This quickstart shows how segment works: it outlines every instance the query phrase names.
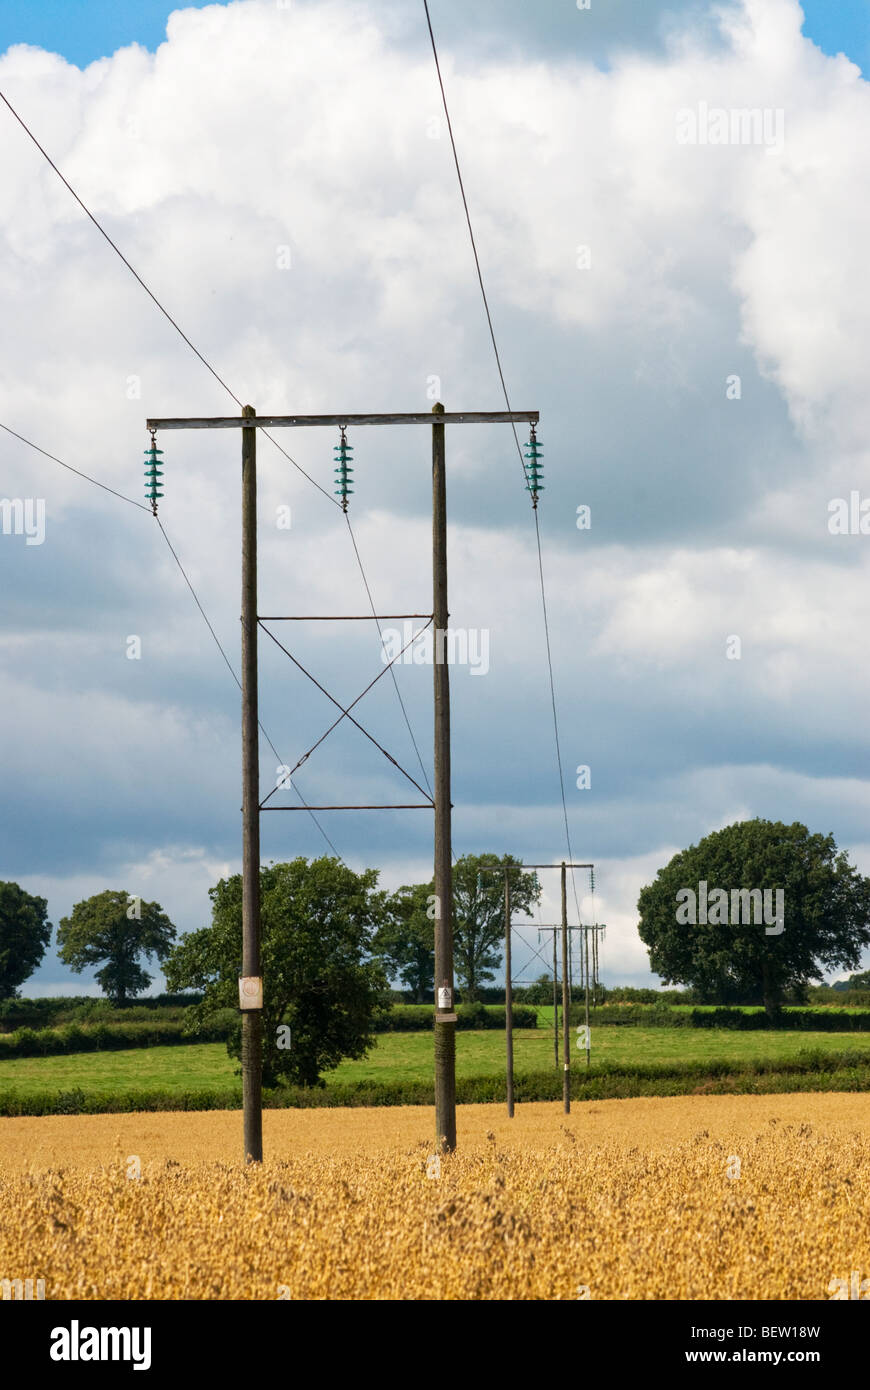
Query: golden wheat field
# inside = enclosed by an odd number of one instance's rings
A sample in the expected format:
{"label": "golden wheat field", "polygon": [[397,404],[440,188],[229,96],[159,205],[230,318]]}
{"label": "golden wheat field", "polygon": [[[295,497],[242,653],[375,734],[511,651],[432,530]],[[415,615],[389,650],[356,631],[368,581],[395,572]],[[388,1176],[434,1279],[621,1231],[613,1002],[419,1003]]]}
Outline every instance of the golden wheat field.
{"label": "golden wheat field", "polygon": [[831,1299],[832,1280],[870,1275],[870,1098],[859,1094],[632,1099],[576,1106],[567,1118],[555,1104],[520,1106],[513,1122],[496,1106],[460,1107],[457,1153],[434,1163],[429,1109],[271,1111],[264,1116],[265,1164],[244,1169],[239,1161],[241,1116],[225,1112],[0,1120],[0,1278],[44,1279],[46,1299],[796,1299]]}

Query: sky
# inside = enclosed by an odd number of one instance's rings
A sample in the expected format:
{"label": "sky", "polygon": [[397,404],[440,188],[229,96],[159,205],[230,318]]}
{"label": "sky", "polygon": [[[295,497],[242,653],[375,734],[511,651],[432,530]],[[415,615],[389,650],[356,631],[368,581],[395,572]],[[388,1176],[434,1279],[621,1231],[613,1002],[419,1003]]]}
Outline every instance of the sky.
{"label": "sky", "polygon": [[[637,893],[678,850],[741,818],[796,821],[827,834],[870,874],[864,713],[870,688],[866,538],[860,531],[869,407],[864,374],[870,289],[865,275],[869,4],[750,0],[721,3],[434,3],[430,5],[480,258],[512,405],[540,411],[546,482],[539,511],[568,819],[575,858],[596,863],[594,896],[583,871],[575,880],[582,919],[608,923],[600,961],[605,984],[657,984],[637,932]],[[269,414],[498,409],[503,401],[463,217],[422,4],[245,0],[171,11],[164,5],[0,3],[0,89],[161,303],[237,397]],[[181,932],[209,924],[209,886],[241,867],[239,694],[164,537],[168,537],[235,671],[239,670],[239,438],[234,431],[162,432],[165,477],[159,524],[141,508],[145,418],[236,414],[239,408],[119,260],[6,108],[2,106],[0,422],[123,496],[97,488],[0,430],[0,496],[22,502],[0,534],[0,695],[5,711],[0,876],[46,898],[54,926],[78,901],[109,887],[158,901]],[[479,658],[451,668],[455,853],[509,852],[531,863],[566,857],[532,512],[509,426],[447,428],[450,617]],[[369,604],[342,512],[262,435],[258,447],[261,614],[365,613]],[[349,514],[371,592],[382,614],[431,609],[428,431],[410,428],[350,431],[357,477]],[[322,813],[324,836],[303,812],[262,816],[264,860],[338,851],[353,868],[378,867],[385,888],[431,878],[431,817],[420,812]],[[293,777],[308,803],[409,801],[414,789],[345,721]],[[333,708],[266,636],[261,639],[260,715],[284,765],[292,766],[328,727]],[[291,624],[271,629],[340,701],[353,699],[385,666],[371,623]],[[423,777],[388,676],[358,706],[359,719],[413,776]],[[427,775],[431,778],[431,666],[404,662],[395,669]],[[282,431],[281,446],[330,495],[337,431]],[[26,993],[98,993],[92,972],[73,976],[50,949]],[[544,969],[534,926],[515,950],[515,975],[531,980]],[[558,872],[546,876],[540,922],[557,920]],[[262,743],[261,782],[274,785],[277,761]],[[854,497],[846,535],[831,520]]]}

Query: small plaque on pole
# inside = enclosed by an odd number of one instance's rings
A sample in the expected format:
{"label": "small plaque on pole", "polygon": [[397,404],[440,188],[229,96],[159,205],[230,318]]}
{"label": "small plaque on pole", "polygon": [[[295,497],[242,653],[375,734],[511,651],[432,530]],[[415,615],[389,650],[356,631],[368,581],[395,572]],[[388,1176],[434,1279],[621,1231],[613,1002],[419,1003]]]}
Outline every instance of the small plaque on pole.
{"label": "small plaque on pole", "polygon": [[239,1006],[241,1010],[261,1010],[263,1006],[263,986],[261,977],[249,977],[239,976]]}
{"label": "small plaque on pole", "polygon": [[453,1003],[452,990],[447,986],[443,986],[438,989],[437,994],[438,1012],[451,1012]]}

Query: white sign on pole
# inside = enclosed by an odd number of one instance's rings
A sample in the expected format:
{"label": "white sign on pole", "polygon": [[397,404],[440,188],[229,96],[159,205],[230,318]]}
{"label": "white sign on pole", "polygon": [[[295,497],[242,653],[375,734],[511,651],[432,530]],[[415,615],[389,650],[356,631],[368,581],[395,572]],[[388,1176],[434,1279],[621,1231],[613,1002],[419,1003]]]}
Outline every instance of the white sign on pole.
{"label": "white sign on pole", "polygon": [[263,1008],[263,986],[261,977],[239,977],[239,1007],[243,1010],[258,1010]]}

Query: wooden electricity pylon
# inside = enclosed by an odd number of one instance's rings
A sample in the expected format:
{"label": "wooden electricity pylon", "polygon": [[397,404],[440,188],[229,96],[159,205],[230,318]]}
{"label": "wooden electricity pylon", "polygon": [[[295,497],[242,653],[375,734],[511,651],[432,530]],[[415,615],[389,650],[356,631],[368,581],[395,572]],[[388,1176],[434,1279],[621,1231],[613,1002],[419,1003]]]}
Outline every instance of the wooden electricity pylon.
{"label": "wooden electricity pylon", "polygon": [[481,872],[504,872],[505,996],[506,1046],[506,1097],[508,1117],[513,1118],[514,1114],[513,1030],[512,962],[511,943],[512,930],[511,913],[511,896],[509,871],[512,865],[490,865],[481,867]]}
{"label": "wooden electricity pylon", "polygon": [[[511,902],[509,873],[512,868],[521,871],[561,867],[562,907],[561,927],[539,926],[539,930],[554,930],[554,1031],[556,1062],[558,1066],[558,1053],[556,977],[556,932],[561,930],[563,974],[563,1040],[564,1044],[563,1099],[565,1113],[570,1113],[570,1043],[568,945],[570,932],[587,930],[581,926],[569,928],[567,918],[566,868],[594,868],[593,864],[527,865],[520,861],[514,864],[482,866],[481,872],[503,872],[505,883],[505,952],[506,1088],[508,1117],[514,1116],[513,1035],[512,1002]],[[588,987],[586,1017],[588,1026]]]}
{"label": "wooden electricity pylon", "polygon": [[[563,923],[556,924],[530,923],[539,931],[551,931],[553,935],[553,1027],[554,1049],[554,1064],[557,1069],[559,1065],[559,1006],[558,1002],[559,982],[557,954],[559,940],[563,933]],[[566,928],[570,941],[576,932],[583,932],[589,929],[582,926],[571,925]],[[572,982],[569,967],[568,988],[568,1000],[569,1010],[571,1005],[570,987]],[[566,991],[563,977],[563,998]]]}
{"label": "wooden electricity pylon", "polygon": [[[448,412],[437,402],[430,413],[258,416],[252,406],[245,406],[240,417],[147,419],[146,426],[152,432],[153,468],[157,472],[156,430],[242,429],[242,613],[243,952],[240,1003],[242,1014],[242,1066],[245,1162],[262,1161],[262,1029],[263,983],[260,975],[259,840],[259,772],[257,643],[259,618],[257,612],[256,475],[256,428],[332,427],[340,429],[343,449],[345,430],[354,426],[428,424],[432,429],[433,537],[434,780],[434,797],[423,805],[434,808],[435,980],[434,1064],[435,1076],[436,1148],[447,1153],[456,1147],[454,999],[450,771],[450,710],[449,706],[445,430],[447,424],[539,422],[538,411]],[[538,485],[537,446],[532,445],[532,462],[525,467],[535,505]],[[307,807],[311,810],[404,809],[402,807]],[[350,712],[342,706],[342,719]]]}

